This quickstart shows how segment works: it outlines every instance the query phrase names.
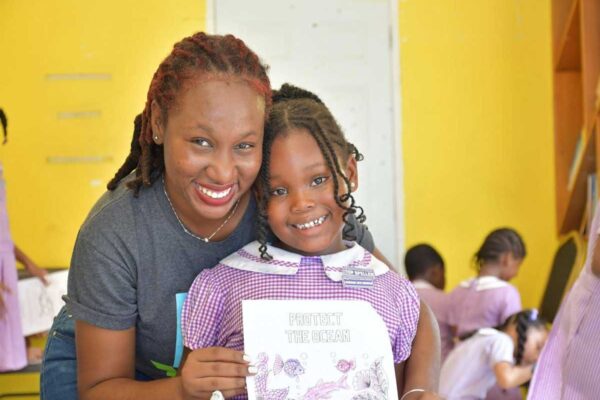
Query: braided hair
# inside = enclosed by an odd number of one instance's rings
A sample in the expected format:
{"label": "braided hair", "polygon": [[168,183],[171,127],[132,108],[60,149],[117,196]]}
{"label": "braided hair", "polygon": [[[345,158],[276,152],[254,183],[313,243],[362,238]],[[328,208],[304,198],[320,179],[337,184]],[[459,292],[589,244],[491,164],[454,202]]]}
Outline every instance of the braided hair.
{"label": "braided hair", "polygon": [[152,79],[143,112],[135,118],[133,135],[130,152],[125,161],[107,186],[108,190],[114,190],[122,179],[135,170],[135,178],[127,182],[127,186],[135,191],[137,197],[142,186],[150,186],[160,177],[164,170],[163,146],[153,142],[151,122],[152,114],[152,103],[156,102],[160,108],[162,120],[167,121],[168,112],[176,103],[178,94],[186,82],[201,75],[210,77],[225,76],[239,77],[245,81],[265,99],[266,114],[271,106],[271,89],[266,66],[262,64],[258,57],[242,40],[230,35],[209,35],[203,32],[199,32],[176,43],[172,51],[159,66]]}
{"label": "braided hair", "polygon": [[474,261],[479,270],[486,263],[499,261],[502,254],[508,252],[512,253],[513,257],[517,259],[523,259],[526,255],[526,250],[524,242],[518,232],[511,228],[501,228],[493,231],[486,237],[482,245],[474,256]]}
{"label": "braided hair", "polygon": [[8,123],[6,115],[3,110],[3,109],[0,108],[0,122],[2,126],[3,130],[3,141],[2,143],[3,145],[7,143],[7,136],[8,132],[7,129]]}
{"label": "braided hair", "polygon": [[[268,222],[267,207],[270,196],[270,177],[269,173],[271,149],[274,141],[278,136],[284,135],[293,129],[304,129],[314,138],[323,156],[332,175],[334,187],[333,195],[337,205],[344,210],[343,219],[345,223],[343,233],[346,238],[356,238],[352,231],[354,226],[348,221],[352,214],[358,222],[362,223],[367,219],[361,206],[356,205],[355,200],[351,193],[350,181],[343,171],[338,159],[346,160],[351,155],[358,161],[362,160],[363,156],[353,144],[347,141],[342,130],[329,110],[318,96],[308,91],[285,83],[279,90],[273,92],[273,107],[267,119],[263,144],[263,161],[259,174],[256,187],[258,202],[258,215],[257,234],[260,245],[259,250],[263,259],[272,259],[267,250]],[[339,196],[341,181],[345,186],[345,193]]]}
{"label": "braided hair", "polygon": [[517,345],[514,352],[515,364],[518,365],[523,361],[524,349],[528,333],[532,329],[546,329],[546,321],[540,318],[536,309],[525,309],[507,318],[507,320],[501,325],[494,329],[505,331],[511,325],[515,325],[517,334]]}

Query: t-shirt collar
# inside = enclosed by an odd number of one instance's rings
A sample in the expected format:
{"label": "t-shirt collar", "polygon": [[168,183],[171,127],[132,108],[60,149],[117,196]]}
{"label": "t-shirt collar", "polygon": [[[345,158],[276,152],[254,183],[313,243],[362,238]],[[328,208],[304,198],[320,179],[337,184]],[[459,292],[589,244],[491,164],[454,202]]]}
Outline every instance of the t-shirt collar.
{"label": "t-shirt collar", "polygon": [[[268,252],[274,258],[270,260],[261,259],[259,248],[260,244],[255,240],[221,261],[221,264],[236,269],[267,274],[286,275],[293,275],[297,273],[303,258],[312,258],[269,245]],[[315,257],[320,258],[326,275],[333,281],[341,281],[344,269],[349,267],[372,270],[375,276],[383,275],[389,271],[388,267],[357,243],[345,242],[349,247],[341,252]]]}

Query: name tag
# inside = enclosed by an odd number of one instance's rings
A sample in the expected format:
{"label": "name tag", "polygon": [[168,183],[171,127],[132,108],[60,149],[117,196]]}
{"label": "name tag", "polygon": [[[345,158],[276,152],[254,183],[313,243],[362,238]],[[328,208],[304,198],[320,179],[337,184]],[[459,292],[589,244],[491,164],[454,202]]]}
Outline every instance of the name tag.
{"label": "name tag", "polygon": [[374,270],[370,269],[353,267],[346,267],[342,272],[342,281],[344,287],[357,288],[372,288],[375,278]]}

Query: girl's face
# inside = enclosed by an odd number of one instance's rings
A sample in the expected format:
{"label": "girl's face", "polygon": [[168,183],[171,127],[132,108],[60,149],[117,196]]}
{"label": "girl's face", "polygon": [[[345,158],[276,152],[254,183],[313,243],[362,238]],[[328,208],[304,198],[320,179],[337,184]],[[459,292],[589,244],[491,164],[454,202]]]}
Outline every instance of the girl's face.
{"label": "girl's face", "polygon": [[[271,196],[267,208],[269,225],[284,247],[303,255],[320,255],[338,252],[345,249],[342,239],[343,218],[344,210],[336,204],[334,197],[334,184],[332,175],[327,163],[315,139],[305,129],[292,129],[274,140],[271,150],[269,167]],[[357,182],[356,160],[350,156],[345,168],[346,175],[356,188]],[[347,191],[345,183],[340,179],[340,194]]]}
{"label": "girl's face", "polygon": [[522,363],[526,365],[532,364],[537,361],[540,355],[541,351],[543,347],[546,342],[548,334],[547,330],[543,328],[530,328],[527,334],[527,338],[525,343],[524,348]]}
{"label": "girl's face", "polygon": [[163,121],[158,104],[152,103],[152,124],[154,140],[164,146],[165,180],[168,194],[180,218],[189,226],[197,226],[209,220],[219,220],[224,218],[235,204],[251,187],[258,173],[261,164],[265,106],[263,98],[244,81],[231,79],[227,80],[211,80],[200,82],[188,82],[178,95],[174,107],[169,111],[167,121]]}

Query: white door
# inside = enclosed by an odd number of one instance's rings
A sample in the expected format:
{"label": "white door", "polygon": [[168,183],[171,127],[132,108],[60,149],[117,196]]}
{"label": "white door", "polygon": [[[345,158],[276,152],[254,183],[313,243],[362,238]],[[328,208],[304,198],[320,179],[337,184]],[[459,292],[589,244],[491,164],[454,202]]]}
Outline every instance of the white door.
{"label": "white door", "polygon": [[231,33],[243,39],[270,67],[270,77],[274,89],[286,81],[314,92],[322,98],[343,128],[347,136],[366,157],[359,165],[359,187],[356,201],[365,208],[367,224],[374,237],[378,248],[400,268],[399,257],[403,252],[403,212],[401,163],[395,158],[400,156],[399,126],[394,127],[396,115],[399,86],[395,85],[393,70],[395,65],[393,40],[396,29],[390,10],[394,10],[386,0],[357,1],[341,0],[214,0],[208,3],[209,29],[220,34]]}

